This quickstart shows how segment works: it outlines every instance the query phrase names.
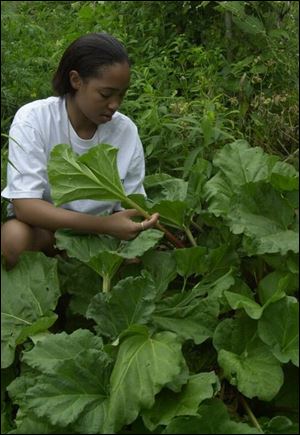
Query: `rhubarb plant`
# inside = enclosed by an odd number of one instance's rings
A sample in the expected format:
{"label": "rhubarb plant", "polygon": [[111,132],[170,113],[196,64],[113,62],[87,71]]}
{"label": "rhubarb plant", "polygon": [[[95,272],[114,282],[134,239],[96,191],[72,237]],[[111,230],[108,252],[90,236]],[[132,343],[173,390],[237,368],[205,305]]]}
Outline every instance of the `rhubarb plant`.
{"label": "rhubarb plant", "polygon": [[[124,207],[135,207],[146,215],[159,210],[163,227],[145,231],[132,241],[122,242],[107,236],[79,234],[66,230],[56,231],[56,245],[67,252],[68,258],[48,258],[38,253],[25,253],[12,271],[3,270],[2,315],[3,370],[2,403],[2,433],[79,433],[102,434],[106,433],[211,434],[298,433],[298,297],[298,172],[290,165],[240,140],[223,146],[211,162],[198,158],[184,180],[163,173],[146,176],[147,199],[138,195],[126,196],[115,166],[116,150],[102,143],[83,156],[76,156],[65,144],[54,148],[49,165],[49,176],[55,205],[82,198],[120,201]],[[164,230],[173,234],[171,243]],[[60,302],[67,297],[66,307]]]}

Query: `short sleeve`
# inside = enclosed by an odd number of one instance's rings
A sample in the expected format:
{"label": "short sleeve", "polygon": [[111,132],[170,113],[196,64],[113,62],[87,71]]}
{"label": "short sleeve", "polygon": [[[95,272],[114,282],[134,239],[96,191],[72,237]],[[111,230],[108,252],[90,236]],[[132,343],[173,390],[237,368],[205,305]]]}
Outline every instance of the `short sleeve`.
{"label": "short sleeve", "polygon": [[136,144],[135,151],[132,157],[126,176],[124,180],[124,188],[127,194],[141,194],[146,195],[143,185],[143,181],[145,176],[145,161],[143,147],[138,135],[136,139]]}
{"label": "short sleeve", "polygon": [[8,199],[35,198],[41,199],[48,183],[47,170],[47,156],[40,132],[29,124],[22,122],[12,124],[9,135],[9,150],[8,157],[9,161],[7,169],[7,186],[1,193],[3,197]]}

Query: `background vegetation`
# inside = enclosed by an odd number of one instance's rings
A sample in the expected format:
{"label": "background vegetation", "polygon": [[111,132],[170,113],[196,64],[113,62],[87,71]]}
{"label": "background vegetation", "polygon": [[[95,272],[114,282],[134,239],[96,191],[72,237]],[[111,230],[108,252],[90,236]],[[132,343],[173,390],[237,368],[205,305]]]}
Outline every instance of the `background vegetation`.
{"label": "background vegetation", "polygon": [[[298,227],[298,2],[280,1],[96,1],[7,2],[2,2],[2,104],[1,121],[2,189],[6,183],[7,136],[15,111],[25,103],[52,95],[51,80],[63,51],[77,36],[94,31],[109,31],[125,43],[132,61],[132,83],[121,109],[138,125],[147,160],[146,187],[153,206],[159,207],[160,214],[189,248],[174,250],[166,241],[154,250],[154,242],[138,241],[131,253],[142,258],[141,264],[124,264],[120,247],[101,248],[99,238],[88,240],[95,247],[85,254],[81,240],[58,233],[56,241],[69,252],[69,260],[47,258],[39,253],[27,253],[15,270],[5,273],[5,303],[16,317],[4,324],[5,346],[2,397],[2,433],[74,433],[100,433],[102,401],[71,412],[62,402],[49,400],[54,390],[61,401],[65,392],[83,390],[92,397],[102,381],[115,417],[110,423],[118,433],[176,433],[201,427],[205,433],[218,433],[226,427],[227,433],[297,433],[297,333],[298,249],[296,238]],[[124,386],[116,374],[120,369],[127,371],[126,346],[136,341],[151,342],[153,331],[158,332],[156,345],[173,340],[173,351],[165,358],[173,363],[160,370],[161,359],[154,360],[157,371],[145,368],[143,375],[154,374],[148,383],[165,387],[155,397],[155,406],[148,413],[153,396],[143,394],[144,380],[133,371],[136,388],[129,382],[121,414],[117,408],[122,397],[114,385]],[[122,267],[111,278],[111,299],[99,291],[104,274],[101,268],[109,259]],[[198,407],[197,395],[189,392],[194,382],[213,399]],[[129,329],[123,308],[129,300],[134,314]],[[14,322],[23,309],[31,324],[28,328]],[[44,311],[30,312],[36,305],[30,302],[34,292]],[[51,332],[39,348],[39,333],[51,327]],[[241,378],[236,379],[232,368],[236,361]],[[178,417],[188,409],[191,413],[188,420]],[[183,384],[182,395],[172,396]],[[61,361],[60,344],[67,357]],[[109,365],[114,374],[111,378],[106,370]],[[71,384],[57,383],[67,377]],[[106,345],[104,353],[100,345],[102,338]],[[94,373],[104,372],[94,382]],[[141,303],[138,312],[133,302]],[[51,360],[45,342],[50,346]],[[208,421],[217,425],[208,427]]]}
{"label": "background vegetation", "polygon": [[148,173],[170,171],[178,176],[185,175],[197,154],[209,158],[213,152],[231,138],[245,138],[253,147],[258,145],[297,165],[298,138],[298,3],[285,1],[265,1],[234,2],[198,1],[74,2],[70,1],[50,2],[7,2],[2,2],[2,102],[1,131],[6,134],[16,109],[27,102],[52,95],[51,79],[61,55],[68,44],[76,37],[92,31],[106,31],[112,33],[123,41],[127,47],[133,63],[132,85],[122,108],[138,124],[146,153]]}

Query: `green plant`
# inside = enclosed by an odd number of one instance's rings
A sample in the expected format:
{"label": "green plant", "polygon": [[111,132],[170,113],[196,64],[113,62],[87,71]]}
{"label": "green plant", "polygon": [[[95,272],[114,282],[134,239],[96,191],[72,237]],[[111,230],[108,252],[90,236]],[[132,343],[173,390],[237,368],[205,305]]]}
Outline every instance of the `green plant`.
{"label": "green plant", "polygon": [[[295,296],[298,286],[297,198],[299,173],[292,166],[249,145],[244,141],[234,141],[217,152],[211,165],[200,158],[194,165],[188,181],[160,175],[148,177],[150,197],[154,209],[171,197],[162,220],[183,235],[192,246],[175,250],[162,242],[162,231],[148,230],[131,242],[119,242],[106,236],[77,235],[64,231],[56,232],[58,246],[66,251],[74,260],[47,259],[43,254],[26,253],[14,270],[1,272],[4,282],[4,367],[7,380],[5,386],[9,396],[4,403],[6,433],[86,433],[134,433],[138,431],[154,433],[186,433],[188,427],[195,432],[216,433],[223,431],[230,433],[279,433],[284,429],[297,434],[297,427],[293,412],[296,408],[295,382],[290,383],[298,363],[298,302]],[[71,193],[66,186],[61,186],[61,170],[70,164],[79,171],[70,181],[76,198],[80,187],[90,196],[99,173],[89,152],[76,161],[65,146],[57,146],[48,167],[55,201],[65,201]],[[68,332],[55,328],[53,310],[58,299],[57,276],[63,291],[70,294],[73,301],[72,308],[67,314],[80,313],[82,319],[92,322],[81,328],[78,320]],[[111,197],[111,182],[116,176],[110,165],[101,159],[101,174],[108,178],[105,185],[101,180],[102,198]],[[52,279],[41,279],[41,271],[51,270]],[[63,153],[63,164],[54,167],[58,153]],[[190,222],[192,237],[184,231],[184,222]],[[123,260],[137,256],[139,261],[132,265]],[[85,182],[79,167],[84,163],[87,176]],[[109,147],[100,145],[92,152],[108,151]],[[84,283],[89,283],[93,287],[85,294]],[[17,416],[13,414],[11,403],[17,406]],[[29,285],[23,288],[25,275]],[[285,411],[276,409],[284,403]],[[178,213],[184,203],[184,214]],[[105,292],[100,291],[101,278]],[[27,303],[29,295],[34,304]]]}

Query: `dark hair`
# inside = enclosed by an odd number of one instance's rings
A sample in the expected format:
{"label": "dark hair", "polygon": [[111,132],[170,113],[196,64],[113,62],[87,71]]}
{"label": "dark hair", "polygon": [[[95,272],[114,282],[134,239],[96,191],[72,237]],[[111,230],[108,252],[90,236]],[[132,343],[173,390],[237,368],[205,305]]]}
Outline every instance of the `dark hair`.
{"label": "dark hair", "polygon": [[92,33],[80,37],[71,43],[64,53],[52,81],[52,85],[55,93],[60,96],[75,92],[70,83],[69,74],[70,70],[76,70],[82,78],[97,77],[101,72],[101,68],[108,65],[127,62],[130,66],[130,61],[125,47],[114,37],[106,33]]}

